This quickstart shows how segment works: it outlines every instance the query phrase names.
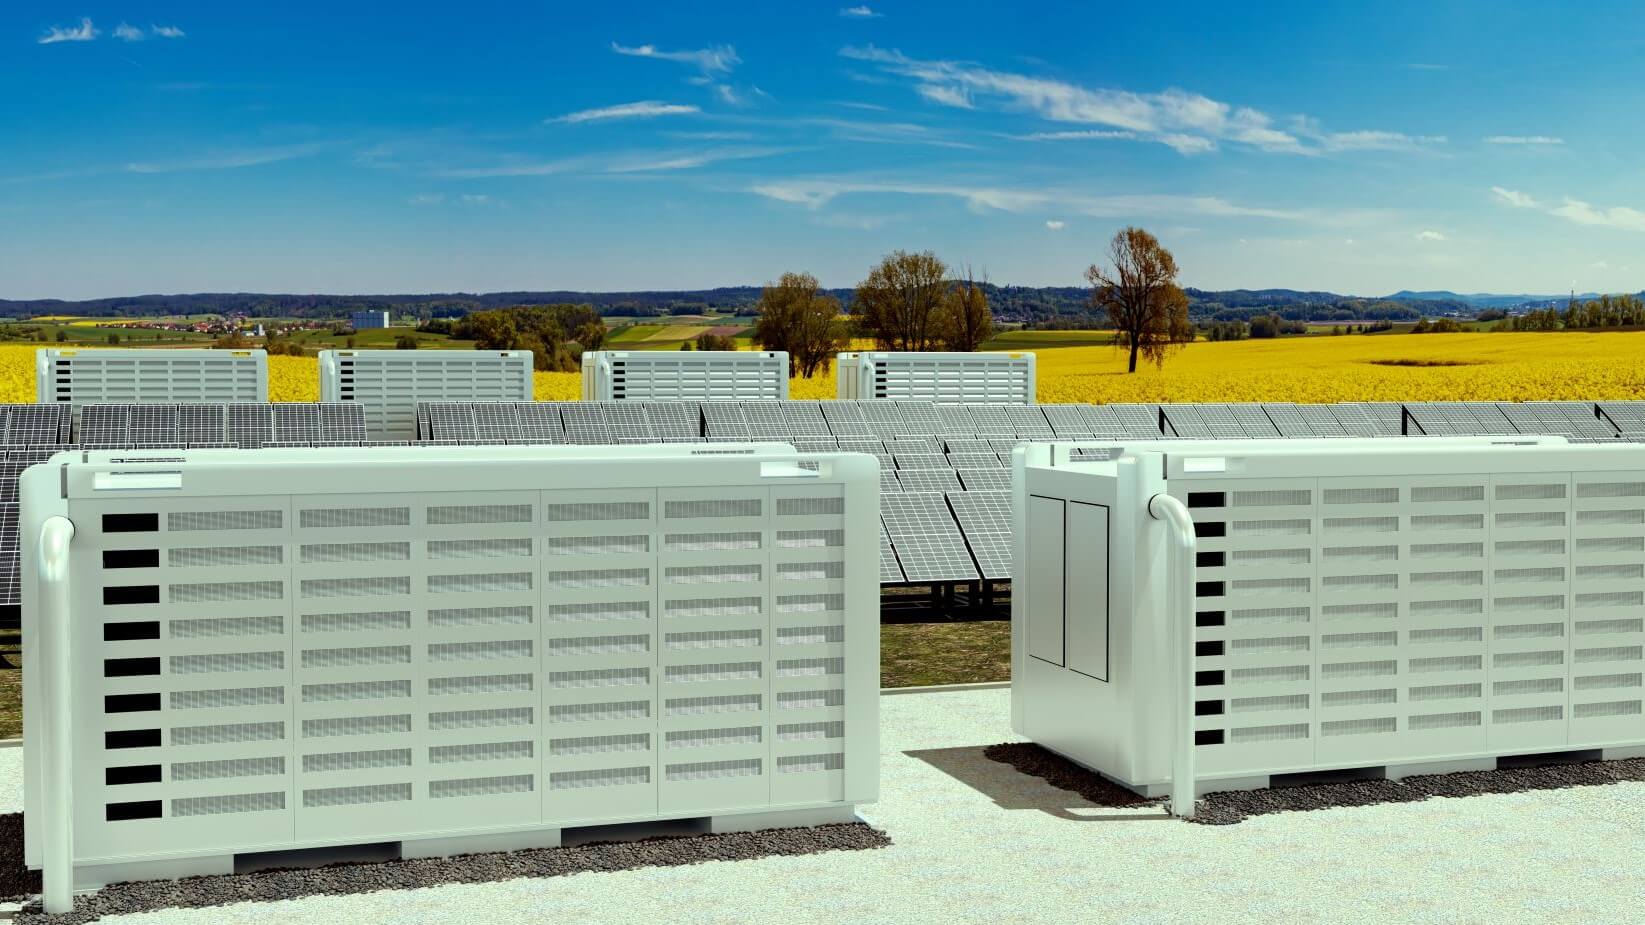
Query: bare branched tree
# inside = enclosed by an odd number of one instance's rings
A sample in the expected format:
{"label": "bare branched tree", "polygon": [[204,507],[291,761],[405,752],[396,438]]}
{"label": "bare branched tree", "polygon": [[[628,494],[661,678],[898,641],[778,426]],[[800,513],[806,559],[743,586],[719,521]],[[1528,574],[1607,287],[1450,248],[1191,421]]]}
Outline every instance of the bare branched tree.
{"label": "bare branched tree", "polygon": [[1093,288],[1092,305],[1105,311],[1118,334],[1116,345],[1129,350],[1128,372],[1135,373],[1139,355],[1162,367],[1169,351],[1193,339],[1193,330],[1188,320],[1188,297],[1175,281],[1178,270],[1173,256],[1152,234],[1140,228],[1126,227],[1115,234],[1110,244],[1109,258],[1111,268],[1093,263],[1086,272],[1086,278]]}

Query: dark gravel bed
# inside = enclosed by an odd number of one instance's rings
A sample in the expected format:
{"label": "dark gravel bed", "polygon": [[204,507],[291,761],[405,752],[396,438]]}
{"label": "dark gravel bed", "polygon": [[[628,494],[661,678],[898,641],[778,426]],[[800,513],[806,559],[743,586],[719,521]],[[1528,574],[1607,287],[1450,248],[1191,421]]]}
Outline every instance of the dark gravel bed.
{"label": "dark gravel bed", "polygon": [[[1627,781],[1645,781],[1645,757],[1606,761],[1592,761],[1406,777],[1398,781],[1376,779],[1303,784],[1245,791],[1212,792],[1200,798],[1191,822],[1210,825],[1234,824],[1252,816],[1322,809],[1420,801],[1438,797],[1461,797],[1612,784]],[[1164,798],[1147,799],[1033,743],[1007,743],[984,748],[984,755],[1058,787],[1075,793],[1097,805],[1119,807],[1164,804]]]}
{"label": "dark gravel bed", "polygon": [[[254,873],[115,884],[77,898],[73,914],[45,915],[37,901],[26,905],[14,920],[22,925],[77,925],[108,916],[171,908],[201,908],[240,902],[269,902],[318,895],[341,895],[432,887],[447,884],[496,882],[522,878],[547,878],[592,871],[618,871],[630,869],[881,848],[892,844],[886,833],[861,822],[748,832],[648,838],[643,840],[432,859],[342,864],[306,869],[267,870]],[[21,868],[21,815],[11,814],[17,820],[15,849],[16,863]]]}

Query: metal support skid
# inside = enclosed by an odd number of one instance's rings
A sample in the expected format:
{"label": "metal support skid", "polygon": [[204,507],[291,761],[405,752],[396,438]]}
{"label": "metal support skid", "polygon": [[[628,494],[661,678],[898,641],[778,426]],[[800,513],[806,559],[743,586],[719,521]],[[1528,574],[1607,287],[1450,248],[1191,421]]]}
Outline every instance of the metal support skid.
{"label": "metal support skid", "polygon": [[1392,777],[1492,765],[1500,757],[1591,750],[1610,756],[1637,753],[1645,737],[1645,447],[1632,444],[1567,444],[1562,437],[1416,438],[1407,440],[1165,441],[1120,445],[1113,459],[1091,459],[1068,444],[1026,445],[1015,452],[1012,720],[1016,732],[1149,796],[1171,791],[1176,814],[1191,812],[1190,793],[1266,786],[1274,775],[1355,769]]}
{"label": "metal support skid", "polygon": [[235,854],[399,841],[403,857],[557,845],[561,827],[707,817],[716,831],[850,819],[852,806],[878,797],[878,464],[867,454],[803,454],[769,443],[704,447],[455,447],[223,450],[61,453],[23,475],[25,631],[32,640],[26,697],[26,864],[43,871],[48,912],[68,911],[73,891],[116,881],[229,871]]}

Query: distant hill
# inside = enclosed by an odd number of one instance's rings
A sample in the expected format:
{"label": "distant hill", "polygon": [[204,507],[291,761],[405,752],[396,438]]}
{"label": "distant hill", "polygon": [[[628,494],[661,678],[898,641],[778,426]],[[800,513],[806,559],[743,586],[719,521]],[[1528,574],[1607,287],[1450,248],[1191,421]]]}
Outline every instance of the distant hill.
{"label": "distant hill", "polygon": [[[562,303],[590,304],[608,317],[661,317],[710,313],[752,313],[762,292],[759,286],[734,286],[700,290],[609,292],[557,290],[478,293],[333,295],[311,294],[209,293],[131,296],[79,301],[51,300],[0,300],[0,317],[23,318],[41,315],[112,317],[213,314],[318,319],[346,318],[351,311],[374,309],[421,318],[458,316],[473,311],[518,305]],[[1401,291],[1386,297],[1362,297],[1328,292],[1275,289],[1213,291],[1188,288],[1191,316],[1197,320],[1243,320],[1258,314],[1277,313],[1289,319],[1322,321],[1401,320],[1441,316],[1470,317],[1483,308],[1539,307],[1553,301],[1563,305],[1563,297]],[[1080,324],[1098,322],[1086,287],[1032,287],[988,284],[990,303],[998,319],[1011,322]],[[828,290],[850,309],[853,289]]]}

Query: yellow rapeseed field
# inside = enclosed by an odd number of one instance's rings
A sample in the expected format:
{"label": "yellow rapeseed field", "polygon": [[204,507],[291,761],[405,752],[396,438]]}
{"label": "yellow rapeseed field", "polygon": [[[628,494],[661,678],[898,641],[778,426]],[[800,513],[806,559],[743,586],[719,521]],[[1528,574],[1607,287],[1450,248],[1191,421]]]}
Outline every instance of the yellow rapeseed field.
{"label": "yellow rapeseed field", "polygon": [[[1038,394],[1043,402],[1441,401],[1602,400],[1645,399],[1645,332],[1607,333],[1564,332],[1331,336],[1191,344],[1172,355],[1162,370],[1146,364],[1134,376],[1124,372],[1124,354],[1105,345],[1038,349]],[[317,401],[318,371],[313,358],[270,357],[270,398],[275,401]],[[34,345],[0,344],[0,402],[34,401]],[[578,373],[539,372],[534,379],[537,400],[576,400],[581,389]],[[833,372],[810,379],[793,379],[790,396],[796,399],[827,399],[835,396]]]}

